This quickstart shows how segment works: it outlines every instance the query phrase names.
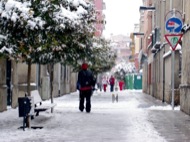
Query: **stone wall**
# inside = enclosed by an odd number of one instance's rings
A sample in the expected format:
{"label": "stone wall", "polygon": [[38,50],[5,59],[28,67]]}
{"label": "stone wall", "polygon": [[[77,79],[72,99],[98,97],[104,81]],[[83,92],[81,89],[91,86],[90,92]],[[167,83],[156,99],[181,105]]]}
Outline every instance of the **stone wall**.
{"label": "stone wall", "polygon": [[[180,107],[181,111],[182,111],[190,115],[190,47],[190,31],[187,31],[184,35],[183,33],[183,38],[182,47],[183,45],[182,52],[182,70],[181,77],[180,94]],[[185,4],[184,6],[185,8],[185,19],[184,23],[186,24],[190,24],[190,7],[189,9],[190,1],[188,0],[184,0]]]}
{"label": "stone wall", "polygon": [[17,63],[13,61],[12,62],[12,87],[13,85],[12,90],[12,107],[15,108],[18,106],[18,102],[19,92],[19,90],[18,86],[19,88],[18,83],[18,76]]}
{"label": "stone wall", "polygon": [[6,59],[0,59],[0,77],[1,75],[0,84],[0,112],[5,111],[7,108],[7,94],[6,79]]}

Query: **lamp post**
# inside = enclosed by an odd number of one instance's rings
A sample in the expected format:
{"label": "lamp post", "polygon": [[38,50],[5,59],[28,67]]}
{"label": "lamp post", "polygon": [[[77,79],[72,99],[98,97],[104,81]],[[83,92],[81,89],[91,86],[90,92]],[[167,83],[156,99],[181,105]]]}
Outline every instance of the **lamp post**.
{"label": "lamp post", "polygon": [[[172,61],[171,72],[172,70],[171,75],[171,80],[172,94],[172,110],[174,110],[174,98],[175,94],[174,96],[175,91],[174,93],[175,85],[175,81],[174,83],[175,79],[174,77],[175,73],[175,52],[176,51],[172,50]],[[174,9],[173,8],[173,0],[170,0],[170,10]]]}
{"label": "lamp post", "polygon": [[140,6],[139,11],[145,10],[154,11],[155,11],[155,7],[151,6],[147,7],[148,6]]}

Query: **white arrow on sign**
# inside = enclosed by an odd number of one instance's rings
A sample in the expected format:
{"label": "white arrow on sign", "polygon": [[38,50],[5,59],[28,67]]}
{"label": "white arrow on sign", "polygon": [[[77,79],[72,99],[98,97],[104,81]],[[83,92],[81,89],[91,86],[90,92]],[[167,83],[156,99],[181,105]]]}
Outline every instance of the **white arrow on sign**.
{"label": "white arrow on sign", "polygon": [[174,22],[170,22],[168,25],[168,27],[173,27],[175,29],[181,26],[182,25]]}
{"label": "white arrow on sign", "polygon": [[175,29],[180,27],[181,25],[182,24],[175,23],[174,28]]}

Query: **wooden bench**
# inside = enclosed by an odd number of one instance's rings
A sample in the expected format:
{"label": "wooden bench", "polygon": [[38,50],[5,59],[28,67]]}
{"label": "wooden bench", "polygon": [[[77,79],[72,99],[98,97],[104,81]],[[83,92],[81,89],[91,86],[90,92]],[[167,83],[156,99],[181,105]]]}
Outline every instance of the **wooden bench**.
{"label": "wooden bench", "polygon": [[34,111],[36,114],[37,117],[39,114],[39,112],[44,111],[45,111],[52,108],[56,106],[56,104],[54,103],[46,104],[48,103],[42,104],[42,100],[40,95],[38,91],[39,90],[34,90],[32,91],[31,92],[31,97],[33,97],[34,107]]}

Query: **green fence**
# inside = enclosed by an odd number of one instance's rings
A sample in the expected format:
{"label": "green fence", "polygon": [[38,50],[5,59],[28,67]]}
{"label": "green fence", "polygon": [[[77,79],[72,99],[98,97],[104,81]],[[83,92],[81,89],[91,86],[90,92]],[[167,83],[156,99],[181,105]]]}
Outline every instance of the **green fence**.
{"label": "green fence", "polygon": [[134,75],[134,89],[142,89],[142,75]]}
{"label": "green fence", "polygon": [[123,88],[128,89],[127,85],[128,87],[128,76],[127,75],[124,77],[125,87]]}
{"label": "green fence", "polygon": [[133,74],[129,74],[125,76],[125,89],[133,89],[134,83],[133,85],[134,82],[133,77],[134,79]]}
{"label": "green fence", "polygon": [[125,85],[125,89],[142,89],[142,76],[140,73],[139,75],[133,74],[128,74],[126,75],[125,76],[125,80],[124,78]]}

